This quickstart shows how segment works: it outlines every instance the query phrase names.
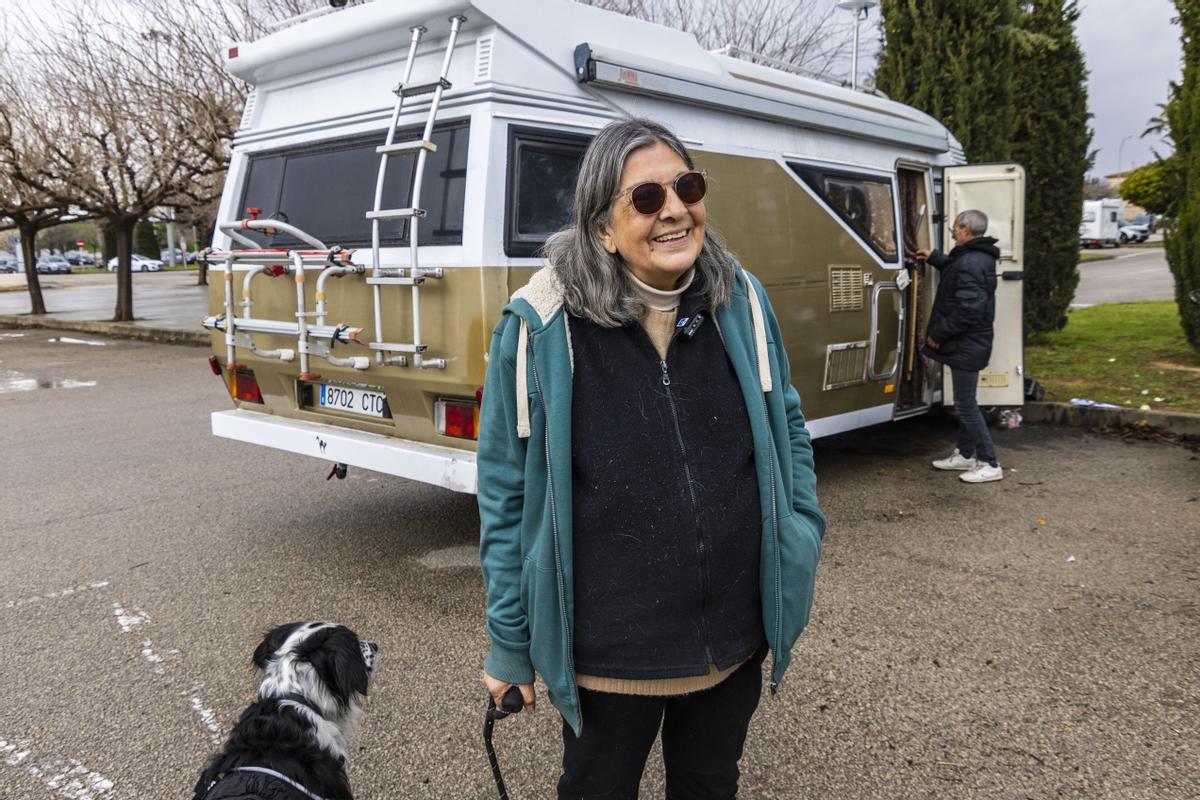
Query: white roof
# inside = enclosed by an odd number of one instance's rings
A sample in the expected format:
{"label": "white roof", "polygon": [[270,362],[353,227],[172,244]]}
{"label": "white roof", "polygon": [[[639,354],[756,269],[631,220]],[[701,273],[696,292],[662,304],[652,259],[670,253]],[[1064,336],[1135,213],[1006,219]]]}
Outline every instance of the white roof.
{"label": "white roof", "polygon": [[430,37],[444,36],[450,15],[461,14],[467,17],[464,32],[496,25],[562,72],[576,78],[575,48],[586,43],[594,60],[616,68],[611,74],[641,79],[601,81],[578,87],[583,95],[601,90],[626,91],[704,106],[858,138],[897,143],[936,153],[960,149],[946,128],[925,113],[889,99],[704,50],[691,34],[565,0],[378,0],[304,22],[253,42],[239,44],[237,57],[226,60],[230,73],[255,85],[389,53],[406,53],[412,25],[426,25]]}

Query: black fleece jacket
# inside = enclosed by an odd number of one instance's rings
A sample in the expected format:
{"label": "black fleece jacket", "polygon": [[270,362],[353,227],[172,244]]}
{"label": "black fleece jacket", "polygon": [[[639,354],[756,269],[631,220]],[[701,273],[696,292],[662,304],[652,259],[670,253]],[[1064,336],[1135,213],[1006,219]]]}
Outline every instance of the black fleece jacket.
{"label": "black fleece jacket", "polygon": [[1001,252],[995,246],[997,239],[990,237],[978,237],[953,248],[948,255],[934,250],[927,262],[939,270],[940,280],[925,334],[939,345],[935,348],[924,346],[923,353],[955,369],[980,371],[989,363],[992,349],[995,311],[996,261]]}
{"label": "black fleece jacket", "polygon": [[761,509],[747,406],[715,322],[709,315],[696,324],[697,314],[707,314],[697,285],[682,296],[676,332],[663,361],[640,323],[608,329],[574,316],[570,319],[574,356],[572,426],[573,474],[574,660],[579,674],[622,679],[657,679],[704,675],[710,662],[722,670],[753,655],[764,641],[759,583]]}

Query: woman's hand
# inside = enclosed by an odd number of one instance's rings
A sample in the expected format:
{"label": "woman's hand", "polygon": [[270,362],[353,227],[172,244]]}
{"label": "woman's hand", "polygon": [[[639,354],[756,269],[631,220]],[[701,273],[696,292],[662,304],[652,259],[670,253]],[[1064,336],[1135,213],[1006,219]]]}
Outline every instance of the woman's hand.
{"label": "woman's hand", "polygon": [[531,711],[535,710],[536,704],[535,690],[533,684],[514,684],[496,679],[484,672],[482,672],[482,680],[489,694],[495,702],[497,708],[501,708],[504,695],[512,686],[516,685],[522,696],[524,708]]}
{"label": "woman's hand", "polygon": [[931,250],[927,248],[919,248],[915,250],[915,255],[917,260],[922,263],[927,261],[931,254]]}

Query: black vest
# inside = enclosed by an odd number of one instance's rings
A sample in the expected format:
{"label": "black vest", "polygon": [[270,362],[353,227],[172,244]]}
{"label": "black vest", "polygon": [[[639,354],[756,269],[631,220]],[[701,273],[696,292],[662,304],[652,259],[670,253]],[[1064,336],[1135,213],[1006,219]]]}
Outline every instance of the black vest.
{"label": "black vest", "polygon": [[751,433],[745,401],[717,327],[694,285],[682,298],[677,326],[664,363],[641,324],[612,329],[572,316],[569,321],[574,355],[572,425],[573,499],[574,660],[577,673],[625,679],[656,679],[706,674],[710,662],[722,669],[750,657],[763,642],[759,585],[761,512]]}

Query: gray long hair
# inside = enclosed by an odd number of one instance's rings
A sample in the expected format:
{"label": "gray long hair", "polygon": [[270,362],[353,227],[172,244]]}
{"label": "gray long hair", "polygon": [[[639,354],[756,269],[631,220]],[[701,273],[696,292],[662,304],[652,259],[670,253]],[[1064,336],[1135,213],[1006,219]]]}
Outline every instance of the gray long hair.
{"label": "gray long hair", "polygon": [[[612,217],[612,199],[618,190],[620,178],[627,158],[635,150],[661,141],[675,151],[690,169],[694,169],[693,162],[683,145],[671,131],[656,122],[637,118],[610,123],[598,133],[584,154],[576,187],[572,224],[551,236],[544,245],[544,253],[555,270],[564,290],[564,303],[569,313],[589,319],[604,327],[617,327],[640,321],[646,310],[645,304],[635,292],[623,259],[605,250],[599,238],[599,226],[610,224]],[[697,285],[701,287],[712,311],[730,303],[736,263],[720,237],[706,224],[703,244],[695,265]]]}

